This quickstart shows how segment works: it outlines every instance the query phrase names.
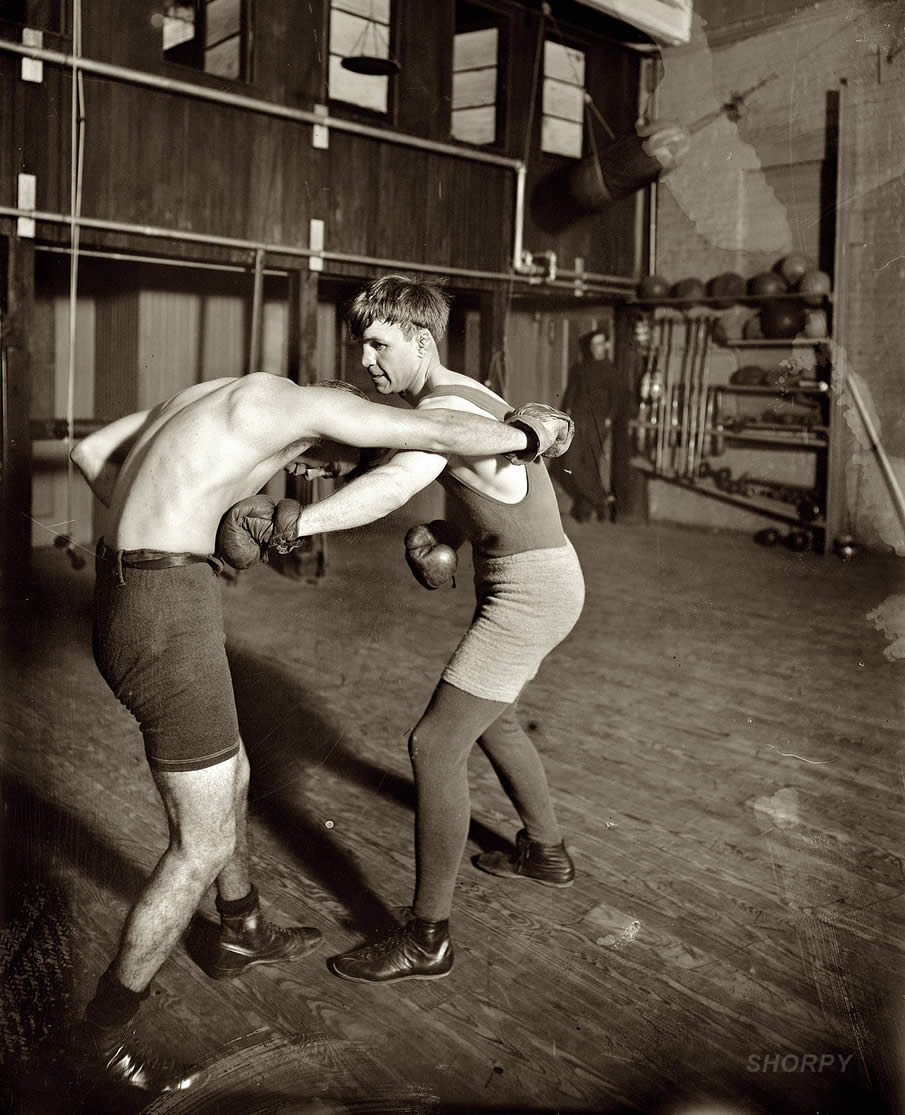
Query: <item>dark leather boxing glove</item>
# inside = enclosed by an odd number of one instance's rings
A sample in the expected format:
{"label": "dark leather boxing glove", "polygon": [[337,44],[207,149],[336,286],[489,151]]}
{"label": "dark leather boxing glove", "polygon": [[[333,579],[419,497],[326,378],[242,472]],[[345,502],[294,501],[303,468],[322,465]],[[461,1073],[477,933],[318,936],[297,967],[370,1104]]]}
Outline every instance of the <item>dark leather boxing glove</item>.
{"label": "dark leather boxing glove", "polygon": [[267,561],[267,550],[273,532],[274,500],[266,495],[258,494],[239,501],[223,516],[217,533],[216,554],[234,568],[240,570],[249,568],[261,560]]}
{"label": "dark leather boxing glove", "polygon": [[525,463],[533,461],[540,457],[554,458],[563,455],[570,447],[574,434],[574,421],[568,414],[542,403],[530,403],[507,413],[504,423],[523,430],[528,438],[528,446],[525,450],[507,455],[512,463]]}
{"label": "dark leather boxing glove", "polygon": [[405,537],[406,560],[416,579],[427,589],[436,589],[454,581],[457,564],[456,550],[463,544],[464,536],[457,526],[444,520],[435,520],[427,524],[419,524],[410,528]]}
{"label": "dark leather boxing glove", "polygon": [[303,543],[305,537],[298,534],[299,527],[298,520],[303,508],[298,501],[288,498],[283,498],[277,503],[273,517],[273,533],[270,542],[270,548],[281,554],[287,554]]}

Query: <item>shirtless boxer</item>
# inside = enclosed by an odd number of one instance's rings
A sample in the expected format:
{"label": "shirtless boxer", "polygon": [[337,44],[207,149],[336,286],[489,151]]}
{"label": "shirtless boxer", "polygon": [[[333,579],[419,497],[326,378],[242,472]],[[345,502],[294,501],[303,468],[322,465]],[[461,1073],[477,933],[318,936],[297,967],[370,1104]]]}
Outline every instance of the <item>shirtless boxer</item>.
{"label": "shirtless boxer", "polygon": [[[571,630],[583,609],[584,583],[576,554],[563,532],[553,486],[541,460],[519,468],[499,454],[466,459],[459,453],[439,455],[408,450],[304,510],[295,501],[282,501],[275,514],[269,545],[284,553],[305,536],[363,525],[398,508],[436,478],[449,494],[473,549],[477,608],[472,624],[451,659],[408,743],[416,788],[416,880],[411,919],[397,931],[331,960],[332,971],[345,979],[372,982],[441,978],[454,965],[449,919],[456,876],[466,844],[470,817],[467,760],[476,740],[485,751],[523,822],[513,854],[484,853],[475,864],[493,875],[555,887],[570,886],[575,872],[557,823],[541,758],[518,722],[515,702],[546,656]],[[352,302],[348,318],[351,332],[363,343],[363,362],[380,394],[400,393],[423,415],[445,407],[476,415],[504,416],[510,405],[486,387],[441,365],[436,342],[447,327],[448,301],[439,286],[395,275],[376,280]],[[456,532],[449,524],[435,523],[409,531],[407,558],[418,580],[430,588],[450,579]],[[224,552],[228,561],[239,538],[231,538]],[[228,516],[242,521],[241,504]]]}
{"label": "shirtless boxer", "polygon": [[93,648],[97,666],[113,692],[139,722],[151,771],[166,812],[171,840],[126,919],[116,957],[101,977],[80,1029],[81,1054],[102,1079],[153,1092],[190,1088],[198,1076],[159,1059],[139,1042],[131,1025],[153,978],[181,937],[207,889],[215,883],[221,926],[211,973],[217,979],[237,976],[253,965],[300,958],[320,944],[320,932],[308,927],[277,928],[262,916],[250,874],[245,830],[249,766],[240,735],[227,657],[218,576],[222,563],[213,555],[218,524],[229,507],[262,488],[283,467],[295,471],[329,461],[331,474],[347,472],[358,464],[358,447],[383,447],[443,453],[533,453],[544,446],[545,431],[535,426],[528,429],[446,410],[416,413],[371,403],[355,392],[296,385],[281,377],[262,373],[195,384],[150,410],[121,418],[79,442],[71,459],[109,512],[106,533],[97,548]]}

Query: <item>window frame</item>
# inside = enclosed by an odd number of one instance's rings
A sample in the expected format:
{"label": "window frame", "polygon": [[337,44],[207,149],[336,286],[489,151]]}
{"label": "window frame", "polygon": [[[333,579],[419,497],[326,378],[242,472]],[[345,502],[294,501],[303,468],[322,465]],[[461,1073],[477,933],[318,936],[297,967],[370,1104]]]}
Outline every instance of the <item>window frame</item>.
{"label": "window frame", "polygon": [[[510,99],[508,93],[511,88],[509,73],[512,51],[512,29],[513,11],[509,8],[482,0],[456,0],[452,6],[449,61],[449,121],[447,131],[449,142],[481,150],[504,152],[508,150],[509,136],[512,116]],[[455,72],[453,68],[458,6],[460,2],[466,4],[473,9],[481,9],[493,15],[493,25],[498,29],[497,48],[495,110],[495,139],[486,143],[477,143],[454,136],[452,132],[453,95],[452,86]]]}
{"label": "window frame", "polygon": [[[193,40],[195,58],[191,62],[172,57],[163,49],[162,40],[163,30],[161,26],[161,57],[164,65],[177,67],[181,75],[190,72],[208,80],[246,87],[254,84],[254,42],[255,0],[239,0],[239,29],[237,35],[239,42],[239,73],[236,77],[205,68],[204,63],[206,50],[203,44],[206,25],[205,19],[208,0],[182,0],[186,5],[191,4],[196,12],[196,31]],[[220,42],[228,41],[232,36],[228,36]]]}
{"label": "window frame", "polygon": [[538,100],[537,107],[538,131],[537,136],[538,152],[541,159],[554,162],[558,165],[568,161],[576,162],[587,156],[589,143],[586,106],[584,99],[588,93],[588,65],[589,51],[586,44],[563,33],[556,34],[546,33],[544,37],[544,56],[546,52],[546,46],[548,42],[567,50],[575,51],[581,54],[584,60],[583,85],[572,84],[572,88],[581,88],[583,98],[581,115],[579,122],[581,129],[581,149],[579,154],[575,155],[545,149],[543,145],[544,124],[545,118],[554,114],[544,113],[544,90],[547,77],[545,58],[543,57],[537,93]]}
{"label": "window frame", "polygon": [[[330,80],[331,58],[338,57],[330,49],[334,0],[324,0],[326,50],[324,56],[324,68],[323,87],[325,91],[327,105],[336,115],[369,123],[379,122],[394,125],[397,115],[398,89],[398,74],[385,75],[387,85],[386,108],[382,110],[339,98],[334,95]],[[389,12],[389,21],[387,25],[388,51],[390,57],[397,58],[400,39],[399,25],[401,0],[388,0]]]}

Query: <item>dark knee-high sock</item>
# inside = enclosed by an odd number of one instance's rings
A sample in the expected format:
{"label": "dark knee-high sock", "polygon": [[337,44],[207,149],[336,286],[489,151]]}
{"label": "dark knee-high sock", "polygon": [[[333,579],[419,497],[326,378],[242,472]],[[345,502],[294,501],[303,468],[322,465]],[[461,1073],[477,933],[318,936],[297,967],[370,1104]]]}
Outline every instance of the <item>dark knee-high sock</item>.
{"label": "dark knee-high sock", "polygon": [[413,909],[417,917],[433,921],[449,918],[456,877],[465,848],[470,818],[470,803],[467,770],[467,760],[475,741],[489,723],[498,718],[505,704],[475,697],[442,681],[433,696],[427,710],[411,736],[410,749],[416,788],[416,885]]}
{"label": "dark knee-high sock", "polygon": [[87,1005],[85,1013],[85,1020],[100,1028],[108,1028],[122,1026],[129,1022],[138,1011],[143,1001],[149,996],[150,987],[137,992],[130,989],[121,984],[108,968],[100,977],[94,997]]}
{"label": "dark knee-high sock", "polygon": [[521,726],[513,704],[491,726],[484,731],[478,741],[494,768],[505,791],[512,801],[530,839],[547,844],[558,844],[563,838],[555,815],[544,768],[536,748]]}

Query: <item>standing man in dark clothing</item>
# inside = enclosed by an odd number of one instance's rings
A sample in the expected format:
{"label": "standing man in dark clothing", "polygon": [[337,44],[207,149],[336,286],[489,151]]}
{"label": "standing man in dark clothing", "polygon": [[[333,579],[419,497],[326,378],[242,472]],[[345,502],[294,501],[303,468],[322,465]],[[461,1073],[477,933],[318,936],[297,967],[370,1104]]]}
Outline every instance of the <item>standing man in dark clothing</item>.
{"label": "standing man in dark clothing", "polygon": [[608,477],[609,471],[606,462],[609,438],[615,406],[615,368],[607,353],[609,343],[606,331],[599,327],[585,337],[587,355],[570,369],[568,383],[562,401],[562,409],[571,415],[575,423],[575,438],[569,452],[554,461],[551,469],[557,481],[573,499],[571,514],[576,521],[586,522],[595,514],[601,520],[613,512],[612,497],[601,477],[601,466]]}

